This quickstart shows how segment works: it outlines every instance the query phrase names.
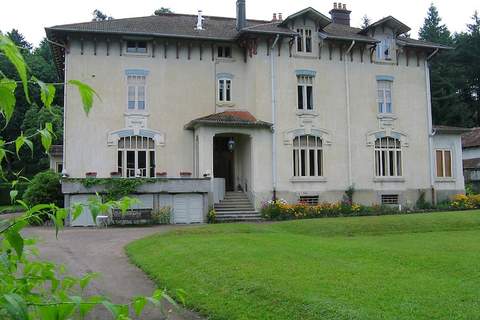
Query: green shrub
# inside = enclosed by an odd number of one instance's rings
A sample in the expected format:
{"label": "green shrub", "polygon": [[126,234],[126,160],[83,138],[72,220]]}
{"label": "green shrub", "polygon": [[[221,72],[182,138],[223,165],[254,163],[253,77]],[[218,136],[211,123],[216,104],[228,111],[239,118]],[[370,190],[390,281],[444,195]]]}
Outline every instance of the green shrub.
{"label": "green shrub", "polygon": [[213,208],[208,212],[207,217],[207,223],[211,224],[215,224],[217,221],[217,217],[216,212],[214,208]]}
{"label": "green shrub", "polygon": [[163,207],[158,210],[152,212],[152,219],[154,223],[162,225],[170,224],[171,222],[171,213],[172,211],[170,207]]}
{"label": "green shrub", "polygon": [[44,172],[39,173],[34,177],[23,195],[23,200],[30,205],[43,204],[54,204],[59,207],[63,207],[63,196],[61,190],[60,175],[54,172],[49,170]]}
{"label": "green shrub", "polygon": [[[12,189],[12,184],[10,183],[0,183],[0,205],[8,205],[12,204],[10,196],[10,192]],[[17,199],[22,199],[23,195],[29,184],[28,182],[20,182],[16,184],[15,188],[18,192]]]}

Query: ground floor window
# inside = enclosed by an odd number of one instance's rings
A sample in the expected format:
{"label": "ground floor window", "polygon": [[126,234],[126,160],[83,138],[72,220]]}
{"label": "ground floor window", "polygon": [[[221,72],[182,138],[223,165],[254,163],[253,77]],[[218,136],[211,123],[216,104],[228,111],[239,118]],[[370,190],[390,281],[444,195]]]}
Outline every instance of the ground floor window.
{"label": "ground floor window", "polygon": [[402,170],[402,155],[401,144],[400,140],[388,137],[384,137],[376,140],[375,143],[375,175],[378,177],[401,177],[403,173]]}
{"label": "ground floor window", "polygon": [[128,136],[120,139],[118,143],[118,156],[117,160],[118,166],[118,172],[121,173],[122,177],[155,177],[155,144],[153,139],[151,138],[139,136]]}
{"label": "ground floor window", "polygon": [[451,178],[452,176],[452,155],[450,150],[436,150],[436,176],[442,178]]}
{"label": "ground floor window", "polygon": [[297,137],[293,141],[293,177],[323,177],[323,151],[321,138],[313,136],[306,135]]}

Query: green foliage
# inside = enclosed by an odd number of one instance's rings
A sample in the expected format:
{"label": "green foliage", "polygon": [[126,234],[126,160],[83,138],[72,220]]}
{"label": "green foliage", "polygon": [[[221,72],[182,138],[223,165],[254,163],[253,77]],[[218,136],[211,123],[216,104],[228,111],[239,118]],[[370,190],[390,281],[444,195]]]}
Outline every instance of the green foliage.
{"label": "green foliage", "polygon": [[108,200],[117,200],[121,198],[135,193],[137,187],[143,184],[148,183],[155,183],[157,180],[153,178],[133,178],[127,179],[105,178],[86,178],[84,179],[64,179],[67,181],[76,181],[82,183],[83,187],[90,188],[96,186],[104,186],[106,190],[105,193],[105,198]]}
{"label": "green foliage", "polygon": [[28,182],[20,182],[15,184],[16,185],[12,187],[12,183],[0,183],[0,205],[8,205],[12,204],[12,200],[10,196],[10,191],[14,190],[18,192],[16,196],[17,199],[22,199],[23,195],[29,184]]}
{"label": "green foliage", "polygon": [[70,80],[68,83],[77,87],[82,100],[83,105],[85,113],[88,115],[93,105],[93,100],[94,96],[98,96],[96,97],[99,98],[98,94],[89,86],[88,85],[77,80]]}
{"label": "green foliage", "polygon": [[352,205],[353,203],[353,199],[355,191],[355,188],[352,184],[345,192],[343,198],[343,202],[344,202],[349,205]]}
{"label": "green foliage", "polygon": [[111,16],[107,16],[109,15],[105,14],[101,11],[97,9],[96,8],[93,12],[93,17],[92,21],[101,21],[112,20],[115,19]]}
{"label": "green foliage", "polygon": [[163,207],[159,209],[152,212],[152,219],[154,223],[162,225],[166,225],[171,223],[171,218],[172,210],[171,208],[167,206],[168,207]]}
{"label": "green foliage", "polygon": [[161,8],[154,11],[154,15],[159,15],[169,13],[173,13],[173,12],[170,8],[162,7]]}
{"label": "green foliage", "polygon": [[217,221],[217,216],[216,212],[214,208],[211,208],[208,213],[207,216],[207,223],[211,224],[215,224]]}
{"label": "green foliage", "polygon": [[36,175],[31,181],[28,187],[23,196],[24,201],[30,205],[34,205],[44,203],[52,203],[60,207],[64,206],[63,205],[63,196],[61,190],[61,185],[60,183],[61,175],[49,170],[48,171],[42,172]]}
{"label": "green foliage", "polygon": [[416,209],[425,210],[432,209],[432,204],[427,201],[426,200],[426,193],[424,190],[420,190],[420,194],[415,206]]}

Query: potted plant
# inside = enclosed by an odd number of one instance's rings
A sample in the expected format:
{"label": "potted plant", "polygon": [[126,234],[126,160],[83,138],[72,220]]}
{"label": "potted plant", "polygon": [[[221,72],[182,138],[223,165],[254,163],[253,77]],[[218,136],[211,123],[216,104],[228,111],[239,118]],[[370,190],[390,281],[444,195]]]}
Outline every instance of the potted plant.
{"label": "potted plant", "polygon": [[87,177],[85,178],[96,178],[97,176],[97,172],[86,172],[85,176]]}
{"label": "potted plant", "polygon": [[180,172],[180,177],[184,178],[191,177],[192,173],[190,172]]}
{"label": "potted plant", "polygon": [[159,178],[163,178],[167,177],[167,172],[156,172],[156,177]]}
{"label": "potted plant", "polygon": [[110,174],[111,178],[119,178],[121,177],[121,173],[119,172],[111,172]]}

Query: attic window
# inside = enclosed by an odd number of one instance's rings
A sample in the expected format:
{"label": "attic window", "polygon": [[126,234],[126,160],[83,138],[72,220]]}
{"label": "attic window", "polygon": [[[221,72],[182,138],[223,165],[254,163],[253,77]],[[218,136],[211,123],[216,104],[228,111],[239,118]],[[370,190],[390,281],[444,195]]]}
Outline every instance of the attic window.
{"label": "attic window", "polygon": [[303,29],[297,29],[297,33],[299,34],[297,37],[297,52],[302,52],[311,53],[312,51],[312,30],[310,29],[305,29],[301,28]]}
{"label": "attic window", "polygon": [[232,58],[232,48],[229,46],[218,46],[217,51],[219,59],[220,58]]}
{"label": "attic window", "polygon": [[126,51],[129,53],[147,53],[147,42],[145,41],[127,41],[127,46]]}

